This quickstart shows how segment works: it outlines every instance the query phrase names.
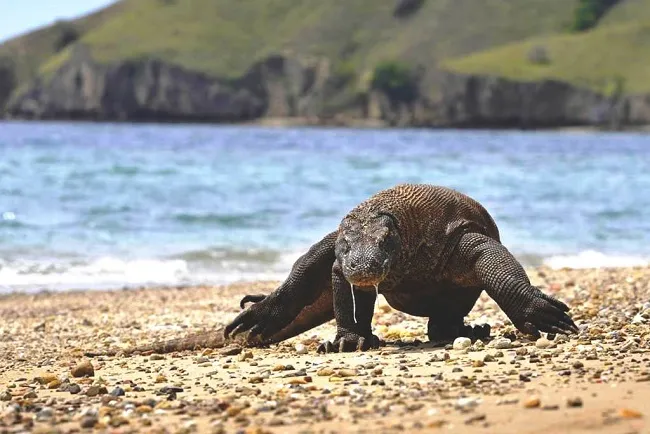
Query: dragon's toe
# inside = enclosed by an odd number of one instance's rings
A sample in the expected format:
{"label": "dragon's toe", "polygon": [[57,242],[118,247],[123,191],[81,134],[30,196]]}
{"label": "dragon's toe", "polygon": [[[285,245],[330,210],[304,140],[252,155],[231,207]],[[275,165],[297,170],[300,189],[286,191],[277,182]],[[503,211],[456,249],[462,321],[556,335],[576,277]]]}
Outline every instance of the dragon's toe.
{"label": "dragon's toe", "polygon": [[362,336],[352,333],[347,333],[345,334],[338,334],[333,342],[327,341],[320,345],[318,349],[318,353],[338,353],[358,351],[365,351],[371,349],[375,349],[380,347],[382,343],[380,339],[373,334],[367,336]]}

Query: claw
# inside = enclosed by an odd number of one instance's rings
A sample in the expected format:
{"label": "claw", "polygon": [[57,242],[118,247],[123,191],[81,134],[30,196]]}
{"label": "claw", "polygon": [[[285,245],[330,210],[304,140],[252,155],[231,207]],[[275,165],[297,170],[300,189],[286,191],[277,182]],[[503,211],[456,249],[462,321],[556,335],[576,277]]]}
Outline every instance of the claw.
{"label": "claw", "polygon": [[334,348],[333,344],[329,341],[326,341],[320,345],[317,350],[317,353],[321,354],[326,353],[332,353],[334,352]]}
{"label": "claw", "polygon": [[262,294],[259,294],[255,295],[248,295],[244,296],[240,302],[240,308],[244,310],[246,303],[250,302],[255,303],[257,303],[263,301],[266,297],[266,295]]}
{"label": "claw", "polygon": [[263,328],[258,324],[256,325],[254,325],[250,330],[248,335],[249,339],[251,339],[257,336],[263,335]]}
{"label": "claw", "polygon": [[529,322],[525,322],[521,329],[521,330],[527,334],[528,334],[538,339],[542,336],[541,335],[539,331],[535,325]]}
{"label": "claw", "polygon": [[360,351],[364,351],[365,349],[365,343],[366,339],[364,337],[360,337],[358,340],[357,345],[357,350]]}
{"label": "claw", "polygon": [[236,335],[245,331],[245,327],[244,323],[238,323],[234,329],[229,333],[229,337],[230,337],[234,338]]}

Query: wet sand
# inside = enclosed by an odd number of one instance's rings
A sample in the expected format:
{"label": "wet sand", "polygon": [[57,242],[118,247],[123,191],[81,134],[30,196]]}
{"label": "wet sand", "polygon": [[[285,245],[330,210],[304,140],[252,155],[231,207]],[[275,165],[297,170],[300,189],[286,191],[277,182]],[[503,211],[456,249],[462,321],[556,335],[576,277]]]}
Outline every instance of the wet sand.
{"label": "wet sand", "polygon": [[517,334],[497,306],[484,295],[470,315],[470,323],[491,322],[493,339],[463,349],[435,348],[426,343],[426,320],[396,312],[380,298],[373,322],[375,332],[388,342],[384,348],[364,353],[318,355],[315,350],[320,341],[334,337],[334,323],[327,324],[279,345],[227,354],[221,349],[161,355],[92,358],[93,376],[75,379],[72,369],[87,362],[82,352],[128,346],[182,336],[201,329],[223,326],[237,314],[241,295],[271,291],[277,283],[240,284],[221,287],[163,288],[8,295],[0,298],[0,432],[66,432],[99,429],[114,432],[436,432],[558,433],[565,432],[650,433],[650,268],[597,270],[529,270],[532,281],[569,304],[581,334],[536,342]]}

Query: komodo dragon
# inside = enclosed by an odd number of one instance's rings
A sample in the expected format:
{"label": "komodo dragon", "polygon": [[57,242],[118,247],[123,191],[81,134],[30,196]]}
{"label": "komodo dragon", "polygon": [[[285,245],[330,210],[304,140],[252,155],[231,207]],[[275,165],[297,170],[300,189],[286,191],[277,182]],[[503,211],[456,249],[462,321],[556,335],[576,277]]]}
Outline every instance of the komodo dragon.
{"label": "komodo dragon", "polygon": [[428,317],[428,336],[431,341],[448,342],[457,337],[489,337],[489,325],[472,327],[464,324],[464,317],[469,313],[483,290],[494,299],[519,331],[538,337],[541,333],[571,333],[579,330],[567,313],[569,307],[531,285],[523,268],[501,243],[497,227],[490,215],[478,202],[463,194],[448,188],[429,185],[404,184],[379,192],[360,204],[345,216],[337,230],[327,235],[296,261],[287,279],[269,295],[246,295],[241,302],[242,309],[248,301],[254,303],[238,315],[223,331],[223,336],[206,333],[134,349],[128,352],[142,351],[167,352],[206,347],[218,347],[237,335],[246,332],[244,343],[251,345],[264,345],[288,339],[332,319],[336,320],[337,332],[333,341],[322,344],[318,350],[327,352],[365,350],[379,346],[379,339],[372,333],[371,324],[376,297],[381,293],[392,307],[412,315]]}

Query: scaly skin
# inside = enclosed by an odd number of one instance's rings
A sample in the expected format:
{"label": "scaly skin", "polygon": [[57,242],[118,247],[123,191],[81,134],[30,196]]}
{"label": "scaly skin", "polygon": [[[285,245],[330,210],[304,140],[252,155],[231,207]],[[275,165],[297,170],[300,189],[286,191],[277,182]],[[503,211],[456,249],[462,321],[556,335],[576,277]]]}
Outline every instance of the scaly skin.
{"label": "scaly skin", "polygon": [[522,267],[500,242],[498,229],[490,215],[478,202],[456,191],[438,186],[405,184],[379,192],[350,211],[337,230],[327,235],[296,261],[287,279],[269,295],[247,295],[240,303],[254,302],[219,333],[205,333],[145,347],[137,347],[129,352],[173,351],[222,346],[231,338],[246,332],[242,342],[246,345],[265,345],[287,339],[335,318],[338,331],[333,341],[324,343],[318,350],[326,352],[364,350],[378,347],[380,343],[370,328],[377,293],[381,293],[393,308],[413,315],[428,317],[428,337],[433,342],[448,342],[459,336],[482,338],[489,336],[489,326],[468,327],[463,321],[484,289],[492,297],[520,331],[536,336],[542,333],[577,333],[577,328],[567,313],[568,306],[532,286]]}
{"label": "scaly skin", "polygon": [[[465,326],[464,320],[483,290],[496,301],[517,328],[524,333],[539,336],[540,332],[567,333],[577,332],[577,328],[567,313],[568,306],[532,286],[522,267],[500,242],[498,229],[490,215],[478,202],[456,191],[438,186],[405,184],[379,192],[353,209],[342,221],[337,231],[330,234],[299,259],[286,280],[277,290],[244,311],[225,329],[225,336],[230,337],[248,331],[248,339],[257,338],[264,340],[291,324],[298,313],[323,294],[331,292],[337,328],[335,339],[322,345],[320,351],[350,351],[377,347],[380,341],[371,332],[371,320],[377,290],[395,308],[410,314],[429,318],[428,334],[431,341],[446,342],[460,336],[489,337],[489,326],[472,327]],[[323,315],[316,320],[307,322],[314,326],[329,319],[330,315]],[[354,312],[352,290],[356,303],[356,322]]]}

